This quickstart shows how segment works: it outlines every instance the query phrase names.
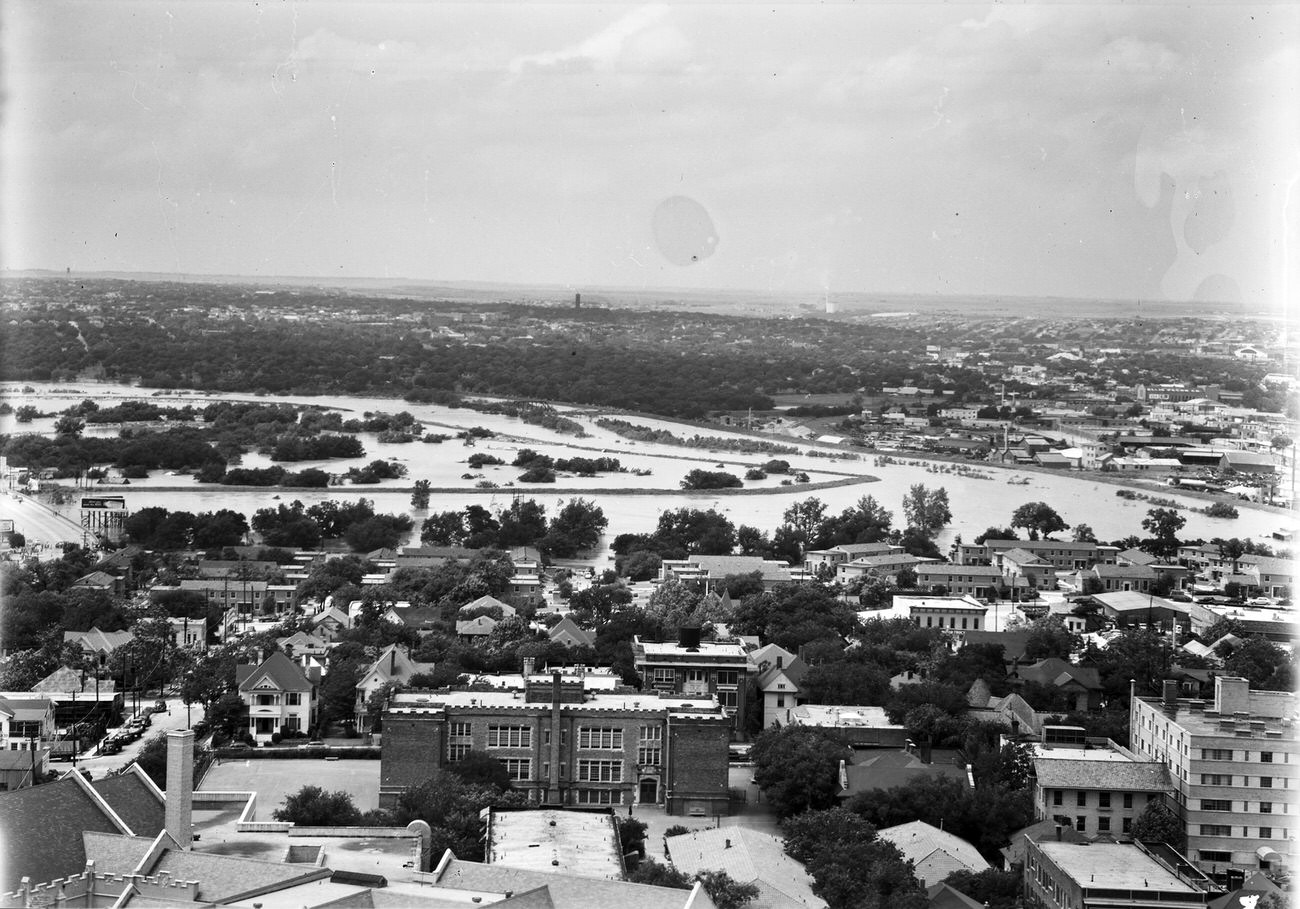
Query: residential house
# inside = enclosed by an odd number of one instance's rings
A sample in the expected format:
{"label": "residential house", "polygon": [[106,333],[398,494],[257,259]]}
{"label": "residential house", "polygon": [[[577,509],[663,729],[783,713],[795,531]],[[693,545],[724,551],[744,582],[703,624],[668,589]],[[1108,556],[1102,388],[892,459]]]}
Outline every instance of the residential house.
{"label": "residential house", "polygon": [[355,719],[358,731],[369,732],[368,710],[370,698],[386,685],[403,685],[415,674],[432,672],[436,665],[431,662],[418,662],[411,659],[406,648],[397,644],[391,644],[380,652],[377,658],[362,674],[356,685]]}
{"label": "residential house", "polygon": [[1245,678],[1216,676],[1213,701],[1179,698],[1178,682],[1168,681],[1160,698],[1138,697],[1131,699],[1129,748],[1141,759],[1159,761],[1167,765],[1176,791],[1170,803],[1186,825],[1188,855],[1201,870],[1216,874],[1232,869],[1248,873],[1294,867],[1300,816],[1289,811],[1296,790],[1300,788],[1300,741],[1294,721],[1298,704],[1296,693],[1251,690]]}
{"label": "residential house", "polygon": [[126,583],[125,579],[101,570],[97,570],[79,578],[72,584],[72,588],[96,590],[116,596],[123,596],[126,592]]}
{"label": "residential house", "polygon": [[485,640],[499,622],[487,615],[482,615],[469,620],[457,620],[455,624],[455,632],[461,642],[469,644]]}
{"label": "residential house", "polygon": [[346,612],[334,606],[330,606],[311,618],[312,634],[328,643],[332,643],[340,636],[342,632],[352,627],[351,619]]}
{"label": "residential house", "polygon": [[596,638],[595,632],[581,627],[571,617],[566,615],[548,631],[548,636],[551,641],[563,644],[568,647],[590,647],[594,646]]}
{"label": "residential house", "polygon": [[464,615],[484,609],[500,610],[500,619],[515,617],[518,611],[509,604],[489,595],[484,595],[459,607],[458,614]]}
{"label": "residential house", "polygon": [[175,643],[178,648],[184,650],[205,649],[207,641],[207,624],[205,618],[173,617],[168,617]]}
{"label": "residential house", "polygon": [[856,578],[866,575],[896,580],[900,571],[914,568],[922,561],[911,554],[902,551],[883,554],[859,556],[849,561],[836,564],[836,580],[841,583],[847,583]]}
{"label": "residential house", "polygon": [[120,647],[134,640],[134,634],[129,631],[103,631],[96,626],[87,631],[63,631],[64,642],[77,645],[85,656],[108,658]]}
{"label": "residential house", "polygon": [[918,820],[878,830],[877,834],[880,839],[894,845],[902,854],[904,859],[912,863],[916,877],[925,887],[941,882],[949,875],[958,871],[981,872],[991,867],[973,845],[962,838]]}
{"label": "residential house", "polygon": [[31,748],[34,740],[37,748],[48,743],[54,738],[56,729],[55,720],[54,701],[48,698],[17,693],[0,695],[0,750],[26,750]]}
{"label": "residential house", "polygon": [[786,853],[781,838],[765,832],[737,826],[702,829],[669,837],[663,842],[673,867],[691,878],[703,871],[722,871],[738,883],[755,885],[759,893],[746,905],[754,909],[821,909],[828,904],[812,892],[812,881],[805,868]]}
{"label": "residential house", "polygon": [[861,792],[903,786],[922,778],[946,778],[955,780],[970,789],[974,788],[973,776],[958,752],[932,749],[928,744],[922,744],[911,750],[874,748],[854,751],[850,760],[842,760],[840,764],[840,799],[845,800]]}
{"label": "residential house", "polygon": [[1268,596],[1277,598],[1289,596],[1294,587],[1294,577],[1295,563],[1291,560],[1255,555],[1243,555],[1240,560],[1241,571],[1254,577],[1253,586]]}
{"label": "residential house", "polygon": [[271,742],[273,736],[289,733],[305,733],[315,726],[319,679],[309,679],[300,668],[283,653],[276,651],[257,664],[238,664],[236,668],[236,680],[238,692],[248,709],[248,732],[257,743]]}
{"label": "residential house", "polygon": [[322,637],[303,631],[299,631],[287,637],[278,638],[276,642],[277,648],[296,661],[299,657],[306,656],[323,659],[329,651],[329,644]]}
{"label": "residential house", "polygon": [[791,711],[802,702],[800,685],[809,668],[801,659],[775,644],[769,644],[749,654],[749,659],[754,668],[758,692],[763,704],[763,714],[762,725],[765,730],[773,726],[788,725],[791,721]]}
{"label": "residential house", "polygon": [[662,561],[658,582],[662,583],[668,580],[693,581],[701,584],[705,593],[712,593],[729,576],[759,573],[765,589],[769,590],[778,585],[792,583],[789,565],[782,561],[764,559],[760,557],[719,555],[693,555],[681,560],[668,559]]}
{"label": "residential house", "polygon": [[1083,713],[1100,709],[1102,688],[1097,668],[1077,666],[1057,657],[1049,657],[1030,665],[1014,665],[1010,674],[1012,683],[1034,683],[1055,690],[1062,699],[1070,702],[1069,711]]}

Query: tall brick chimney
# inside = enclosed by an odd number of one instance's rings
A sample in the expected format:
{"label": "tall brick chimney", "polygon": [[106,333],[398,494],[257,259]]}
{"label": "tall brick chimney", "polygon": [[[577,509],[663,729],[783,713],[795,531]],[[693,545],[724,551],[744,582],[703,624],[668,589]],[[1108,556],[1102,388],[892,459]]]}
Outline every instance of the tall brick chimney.
{"label": "tall brick chimney", "polygon": [[193,762],[194,734],[192,730],[181,730],[167,733],[167,750],[166,754],[167,774],[165,817],[165,831],[186,851],[192,847]]}

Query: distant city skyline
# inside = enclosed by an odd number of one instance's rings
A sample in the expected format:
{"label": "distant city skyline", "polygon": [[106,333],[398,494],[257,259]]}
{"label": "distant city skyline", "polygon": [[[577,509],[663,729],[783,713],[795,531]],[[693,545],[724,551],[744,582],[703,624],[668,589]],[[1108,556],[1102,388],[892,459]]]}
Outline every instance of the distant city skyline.
{"label": "distant city skyline", "polygon": [[5,268],[331,278],[398,277],[437,282],[769,292],[988,295],[1242,302],[1249,309],[1283,309],[1297,287],[1295,182],[1300,163],[1300,9],[1291,4],[846,4],[413,4],[83,3],[13,0],[5,4],[0,258]]}

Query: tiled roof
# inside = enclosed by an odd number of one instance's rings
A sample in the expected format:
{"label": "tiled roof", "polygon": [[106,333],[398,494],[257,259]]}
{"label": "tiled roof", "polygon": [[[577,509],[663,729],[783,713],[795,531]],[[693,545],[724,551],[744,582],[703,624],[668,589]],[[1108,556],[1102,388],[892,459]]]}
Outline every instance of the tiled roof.
{"label": "tiled roof", "polygon": [[153,836],[132,836],[86,831],[82,835],[86,861],[94,861],[98,873],[123,874],[133,872],[148,853],[153,842]]}
{"label": "tiled roof", "polygon": [[79,775],[74,773],[52,783],[0,793],[0,841],[5,844],[0,853],[0,892],[11,892],[19,888],[22,876],[30,877],[33,883],[41,883],[84,871],[85,855],[82,835],[84,831],[119,834],[130,832],[113,820],[105,804]]}
{"label": "tiled roof", "polygon": [[1046,756],[1033,760],[1039,786],[1056,789],[1089,789],[1148,792],[1167,790],[1172,786],[1167,767],[1162,763],[1144,762],[1095,761],[1081,759],[1056,759]]}
{"label": "tiled roof", "polygon": [[991,867],[973,845],[959,837],[918,820],[878,830],[878,835],[881,839],[893,843],[907,859],[918,865],[936,852],[945,853],[970,870],[978,872]]}
{"label": "tiled roof", "polygon": [[[520,894],[546,886],[555,906],[565,909],[685,909],[691,897],[691,891],[566,874],[527,870],[500,865],[486,865],[451,858],[436,881],[437,886],[446,888],[501,893],[509,891]],[[691,905],[700,908],[713,905],[697,898]]]}
{"label": "tiled roof", "polygon": [[276,651],[255,667],[247,671],[248,664],[237,666],[237,675],[244,669],[247,673],[238,684],[241,692],[254,690],[264,679],[270,681],[281,691],[310,691],[312,684],[305,676],[300,668],[281,652]]}
{"label": "tiled roof", "polygon": [[165,827],[165,799],[160,799],[157,793],[144,782],[134,769],[123,773],[94,780],[91,785],[131,829],[136,836],[155,836]]}
{"label": "tiled roof", "polygon": [[726,827],[700,830],[667,838],[665,844],[674,867],[691,877],[700,871],[719,870],[726,872],[732,879],[742,883],[763,881],[770,888],[763,895],[771,900],[751,901],[750,909],[784,909],[788,907],[824,907],[826,903],[813,894],[810,880],[804,867],[785,853],[783,842],[779,837],[742,827]]}

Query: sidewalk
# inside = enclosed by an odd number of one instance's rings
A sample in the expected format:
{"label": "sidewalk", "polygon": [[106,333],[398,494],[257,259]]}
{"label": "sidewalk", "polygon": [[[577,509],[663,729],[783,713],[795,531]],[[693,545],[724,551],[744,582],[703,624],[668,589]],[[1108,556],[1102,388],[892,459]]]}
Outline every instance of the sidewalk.
{"label": "sidewalk", "polygon": [[[630,815],[647,824],[646,841],[646,856],[662,863],[668,862],[664,850],[664,835],[669,827],[681,826],[693,831],[717,827],[742,827],[757,830],[777,836],[781,835],[777,818],[762,801],[759,788],[749,782],[754,770],[753,765],[732,765],[729,769],[729,785],[731,789],[738,789],[746,792],[746,800],[733,815],[697,817],[669,816],[661,806],[641,805],[632,806]],[[620,816],[628,816],[628,808],[617,809]]]}

